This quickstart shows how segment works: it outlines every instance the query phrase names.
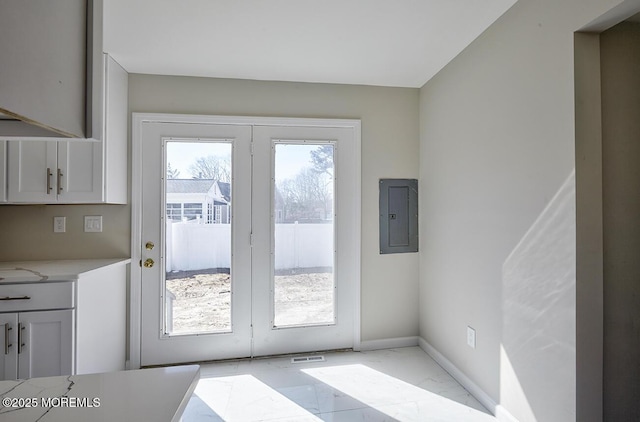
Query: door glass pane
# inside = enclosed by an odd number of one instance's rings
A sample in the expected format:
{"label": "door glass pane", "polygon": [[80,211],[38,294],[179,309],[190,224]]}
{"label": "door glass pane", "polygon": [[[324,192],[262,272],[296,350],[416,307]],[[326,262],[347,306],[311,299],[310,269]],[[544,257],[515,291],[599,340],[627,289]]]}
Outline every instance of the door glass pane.
{"label": "door glass pane", "polygon": [[[165,266],[164,325],[166,334],[187,334],[231,331],[231,298],[232,282],[231,259],[231,160],[232,146],[230,142],[207,141],[167,141],[166,146],[165,220]],[[213,209],[220,209],[220,215],[214,218]]]}
{"label": "door glass pane", "polygon": [[327,324],[335,324],[334,235],[334,144],[274,143],[275,183],[272,214],[274,222],[274,287],[274,327]]}

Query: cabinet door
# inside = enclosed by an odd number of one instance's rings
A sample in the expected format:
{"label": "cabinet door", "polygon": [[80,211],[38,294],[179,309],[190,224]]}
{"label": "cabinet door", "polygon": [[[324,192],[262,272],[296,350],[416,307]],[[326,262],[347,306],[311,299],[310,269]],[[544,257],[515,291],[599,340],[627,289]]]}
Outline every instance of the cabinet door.
{"label": "cabinet door", "polygon": [[73,322],[74,310],[69,310],[55,311],[29,312],[19,314],[20,348],[18,356],[18,376],[22,379],[37,377],[41,377],[65,375],[71,375],[73,371]]}
{"label": "cabinet door", "polygon": [[60,183],[58,187],[58,203],[78,203],[101,202],[103,193],[102,187],[103,183],[102,142],[84,140],[82,141],[58,141],[58,170],[60,174],[57,178]]}
{"label": "cabinet door", "polygon": [[30,202],[47,203],[56,202],[57,143],[48,141],[8,141],[8,190],[7,194],[9,202]]}
{"label": "cabinet door", "polygon": [[18,315],[14,313],[8,314],[0,314],[0,345],[1,349],[0,358],[0,380],[9,380],[17,378],[17,335]]}
{"label": "cabinet door", "polygon": [[0,141],[0,202],[6,202],[7,199],[6,194],[6,178],[7,168],[6,145],[6,141]]}

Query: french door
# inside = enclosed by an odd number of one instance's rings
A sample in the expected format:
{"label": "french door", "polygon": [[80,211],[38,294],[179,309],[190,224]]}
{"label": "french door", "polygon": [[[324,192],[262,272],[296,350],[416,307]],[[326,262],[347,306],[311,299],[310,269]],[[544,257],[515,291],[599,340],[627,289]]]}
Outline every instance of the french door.
{"label": "french door", "polygon": [[149,119],[147,115],[134,115],[138,129],[133,140],[141,152],[139,176],[133,183],[139,187],[139,209],[140,243],[140,362],[142,366],[173,363],[357,347],[359,300],[359,126],[352,121],[306,122],[291,119],[282,124],[266,119],[231,118],[166,116],[161,119]]}

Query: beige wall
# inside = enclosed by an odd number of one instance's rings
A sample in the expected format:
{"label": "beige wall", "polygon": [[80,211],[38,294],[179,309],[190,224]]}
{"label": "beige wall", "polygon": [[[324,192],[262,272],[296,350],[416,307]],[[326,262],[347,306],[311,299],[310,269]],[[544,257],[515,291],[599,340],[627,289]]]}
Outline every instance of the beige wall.
{"label": "beige wall", "polygon": [[[421,214],[420,334],[499,404],[520,421],[576,421],[576,406],[588,416],[579,420],[600,420],[598,386],[576,404],[576,262],[574,86],[574,32],[617,5],[618,1],[585,1],[521,0],[420,90],[421,143],[420,148]],[[467,324],[477,329],[477,349],[468,348],[465,337]]]}
{"label": "beige wall", "polygon": [[[0,205],[0,261],[57,259],[108,258],[130,258],[130,207],[125,205],[22,205],[18,206]],[[85,215],[103,215],[103,233],[87,233],[83,231]],[[66,216],[66,233],[53,233],[53,216]]]}
{"label": "beige wall", "polygon": [[[418,178],[418,89],[384,88],[360,86],[268,82],[140,75],[131,74],[129,79],[130,95],[130,112],[146,112],[325,118],[356,118],[362,121],[362,335],[363,341],[418,335],[418,254],[380,255],[378,247],[378,178]],[[0,206],[0,260],[100,257],[119,257],[130,256],[130,206],[70,206]],[[103,215],[105,233],[82,233],[82,215]],[[54,234],[52,230],[52,216],[67,215],[67,234]]]}
{"label": "beige wall", "polygon": [[602,133],[604,254],[604,419],[613,421],[640,420],[640,391],[637,384],[640,376],[640,249],[640,23],[622,23],[600,35],[602,87]]}
{"label": "beige wall", "polygon": [[362,293],[361,297],[362,341],[418,335],[418,254],[380,255],[378,247],[378,179],[387,177],[402,178],[418,178],[418,89],[383,88],[360,86],[270,82],[142,75],[130,75],[130,112],[147,112],[257,116],[335,118],[351,118],[362,119]]}

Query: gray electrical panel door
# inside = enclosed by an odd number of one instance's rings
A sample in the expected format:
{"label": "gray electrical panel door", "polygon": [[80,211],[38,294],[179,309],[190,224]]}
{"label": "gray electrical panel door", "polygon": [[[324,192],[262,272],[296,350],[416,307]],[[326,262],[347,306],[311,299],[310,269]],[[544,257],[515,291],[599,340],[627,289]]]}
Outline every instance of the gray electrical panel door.
{"label": "gray electrical panel door", "polygon": [[414,252],[418,252],[418,181],[414,179],[381,179],[379,197],[380,223],[380,254]]}

